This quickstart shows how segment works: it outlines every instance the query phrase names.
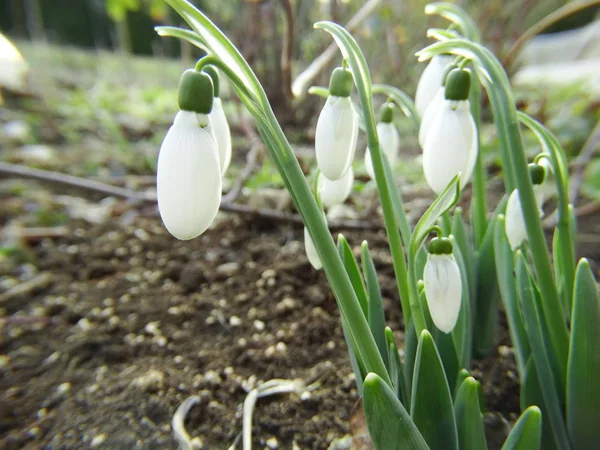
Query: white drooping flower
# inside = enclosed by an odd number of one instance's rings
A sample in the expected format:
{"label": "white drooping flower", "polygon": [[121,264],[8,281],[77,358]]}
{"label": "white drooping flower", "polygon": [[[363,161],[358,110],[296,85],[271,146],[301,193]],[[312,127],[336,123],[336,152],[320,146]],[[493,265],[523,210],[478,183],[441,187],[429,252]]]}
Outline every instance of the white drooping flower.
{"label": "white drooping flower", "polygon": [[306,254],[308,259],[310,263],[314,269],[319,270],[322,268],[322,262],[320,258],[317,250],[313,241],[307,228],[305,226],[304,231],[304,241]]}
{"label": "white drooping flower", "polygon": [[351,166],[346,172],[341,179],[333,181],[330,180],[326,177],[319,175],[318,188],[320,198],[325,208],[329,208],[334,205],[344,203],[351,193],[354,180],[354,174]]}
{"label": "white drooping flower", "polygon": [[423,165],[425,177],[430,187],[439,195],[453,178],[460,172],[461,176],[461,187],[465,186],[470,179],[476,162],[478,147],[478,137],[476,124],[471,114],[468,97],[470,88],[470,71],[463,69],[457,68],[450,71],[446,79],[443,99],[437,97],[431,105],[426,115],[425,129],[421,130],[419,138],[423,143]]}
{"label": "white drooping flower", "polygon": [[[527,233],[518,189],[515,189],[511,194],[507,202],[505,217],[505,230],[511,249],[516,250],[523,242],[527,240]],[[541,218],[543,214],[542,206],[544,201],[543,188],[541,184],[534,184],[533,189]]]}
{"label": "white drooping flower", "polygon": [[315,137],[315,147],[317,163],[324,176],[331,180],[338,180],[346,173],[353,160],[356,147],[358,132],[358,122],[349,97],[343,97],[329,96],[317,122]]}
{"label": "white drooping flower", "polygon": [[431,242],[423,274],[424,287],[428,308],[432,319],[436,327],[445,333],[449,333],[454,329],[460,312],[462,295],[462,283],[460,271],[452,252],[452,245],[448,239],[442,238],[434,238]]}
{"label": "white drooping flower", "polygon": [[419,130],[418,141],[421,148],[424,148],[425,143],[425,139],[428,134],[431,124],[441,110],[443,105],[445,101],[444,92],[444,88],[440,87],[434,97],[422,118],[421,123]]}
{"label": "white drooping flower", "polygon": [[232,148],[230,128],[222,106],[222,100],[218,97],[214,97],[212,110],[209,116],[211,120],[216,140],[219,153],[219,159],[221,170],[221,174],[224,176],[230,164],[232,155]]}
{"label": "white drooping flower", "polygon": [[425,68],[419,81],[415,98],[415,106],[421,118],[423,118],[428,107],[435,96],[438,90],[442,85],[447,66],[452,63],[453,57],[449,55],[439,55],[433,57],[426,68]]}
{"label": "white drooping flower", "polygon": [[220,206],[222,182],[218,151],[210,119],[207,115],[186,111],[179,111],[160,148],[157,166],[157,192],[159,212],[167,229],[172,235],[181,240],[189,240],[203,233],[212,223]]}
{"label": "white drooping flower", "polygon": [[[393,122],[379,122],[377,125],[377,131],[380,145],[380,149],[386,156],[391,167],[393,168],[396,163],[398,156],[398,152],[400,140],[398,131]],[[367,147],[365,154],[365,167],[371,179],[375,179],[374,170],[372,162],[370,149]]]}

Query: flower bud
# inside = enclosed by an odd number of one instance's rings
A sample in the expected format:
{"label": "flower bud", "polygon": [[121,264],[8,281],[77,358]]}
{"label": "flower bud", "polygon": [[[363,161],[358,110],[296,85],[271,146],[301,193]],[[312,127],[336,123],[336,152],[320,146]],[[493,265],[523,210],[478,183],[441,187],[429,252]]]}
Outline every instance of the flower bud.
{"label": "flower bud", "polygon": [[330,85],[330,94],[318,119],[315,134],[315,147],[317,163],[324,176],[333,181],[341,178],[346,172],[350,166],[354,157],[358,132],[358,122],[350,97],[352,75],[348,69],[337,68],[332,75]]}
{"label": "flower bud", "polygon": [[452,243],[446,238],[435,238],[431,241],[423,275],[424,288],[428,307],[433,321],[436,327],[445,333],[450,333],[455,326],[460,312],[462,296],[462,283],[460,271],[453,254]]}
{"label": "flower bud", "polygon": [[415,98],[415,106],[421,118],[423,118],[428,107],[435,96],[438,90],[443,84],[446,68],[453,61],[453,57],[449,55],[439,55],[433,57],[424,71],[419,81]]}
{"label": "flower bud", "polygon": [[203,72],[199,72],[193,69],[188,69],[182,75],[180,79],[178,97],[178,103],[181,111],[190,111],[202,114],[210,114],[213,104],[213,95],[214,89],[212,80],[210,76]]}
{"label": "flower bud", "polygon": [[164,139],[159,152],[157,167],[157,192],[159,212],[167,229],[172,235],[181,240],[189,240],[203,233],[212,223],[217,213],[221,200],[222,181],[218,151],[209,116],[189,111],[180,111],[176,116],[174,122]]}
{"label": "flower bud", "polygon": [[324,207],[329,208],[335,205],[344,203],[351,193],[354,180],[354,174],[351,166],[346,172],[341,179],[333,181],[319,174],[318,187],[319,195]]}
{"label": "flower bud", "polygon": [[304,233],[305,249],[307,257],[310,263],[314,269],[319,270],[322,268],[322,263],[317,250],[306,226],[304,229]]}
{"label": "flower bud", "polygon": [[[387,156],[390,167],[394,167],[396,163],[398,155],[399,141],[400,141],[399,134],[396,127],[393,123],[379,122],[377,125],[377,130],[379,141],[380,151]],[[373,164],[369,148],[367,147],[365,154],[365,167],[370,178],[375,179]]]}
{"label": "flower bud", "polygon": [[213,83],[213,88],[214,94],[212,110],[209,115],[212,123],[216,139],[217,146],[219,151],[219,158],[221,170],[221,174],[224,176],[231,162],[232,151],[231,134],[227,119],[223,109],[222,102],[219,96],[220,92],[220,81],[217,69],[210,65],[203,68],[202,71],[210,76]]}

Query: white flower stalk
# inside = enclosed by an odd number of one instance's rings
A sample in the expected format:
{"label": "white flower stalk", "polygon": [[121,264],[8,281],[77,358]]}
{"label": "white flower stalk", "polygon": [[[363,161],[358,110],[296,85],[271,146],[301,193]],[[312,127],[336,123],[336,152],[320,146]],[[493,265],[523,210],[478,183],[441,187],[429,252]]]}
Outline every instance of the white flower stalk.
{"label": "white flower stalk", "polygon": [[462,295],[462,284],[460,271],[453,254],[451,242],[445,238],[434,238],[431,242],[428,255],[423,274],[424,287],[427,303],[431,317],[436,327],[445,333],[449,333],[454,329],[460,312]]}
{"label": "white flower stalk", "polygon": [[157,167],[157,189],[158,205],[161,217],[168,231],[175,237],[181,240],[189,240],[202,234],[212,223],[219,209],[221,198],[222,180],[217,146],[211,129],[209,117],[188,111],[180,111],[175,118],[173,126],[169,129],[160,149]]}
{"label": "white flower stalk", "polygon": [[[393,108],[391,104],[387,104],[382,107],[380,114],[380,122],[378,123],[376,128],[379,141],[380,149],[387,157],[390,167],[394,167],[397,161],[399,150],[400,139],[398,131],[393,122]],[[370,149],[367,147],[365,154],[365,167],[370,178],[375,180],[375,178]]]}
{"label": "white flower stalk", "polygon": [[207,66],[202,70],[211,77],[213,84],[213,92],[214,94],[212,110],[209,114],[213,127],[219,152],[219,158],[221,170],[221,174],[224,176],[230,164],[232,155],[232,149],[231,134],[227,119],[223,109],[222,101],[219,96],[220,92],[220,81],[217,69],[211,66]]}
{"label": "white flower stalk", "polygon": [[428,107],[434,98],[439,88],[442,86],[447,66],[452,63],[453,57],[449,55],[439,55],[433,57],[426,68],[424,70],[419,81],[415,98],[415,106],[421,118],[423,118]]}
{"label": "white flower stalk", "polygon": [[304,231],[304,241],[306,254],[309,261],[315,270],[320,270],[323,266],[317,250],[313,241],[307,228],[305,226]]}
{"label": "white flower stalk", "polygon": [[470,75],[468,71],[461,69],[454,69],[448,74],[443,100],[437,100],[432,106],[439,107],[439,111],[430,113],[435,114],[425,126],[427,128],[423,136],[423,167],[426,180],[430,187],[439,195],[453,178],[460,172],[461,176],[461,187],[465,186],[469,181],[473,172],[478,152],[478,140],[476,124],[470,112],[468,97],[470,86]]}
{"label": "white flower stalk", "polygon": [[354,180],[354,173],[351,166],[346,172],[341,179],[333,181],[329,180],[326,176],[319,175],[318,186],[319,195],[324,207],[329,208],[335,205],[344,203],[351,193]]}
{"label": "white flower stalk", "polygon": [[332,73],[329,89],[330,94],[318,119],[315,134],[315,147],[317,164],[324,176],[333,181],[342,178],[350,166],[354,157],[358,133],[358,121],[349,96],[352,88],[352,76],[349,70],[338,68]]}
{"label": "white flower stalk", "polygon": [[[518,189],[515,189],[509,197],[506,208],[505,217],[505,230],[510,246],[513,251],[519,248],[528,238]],[[533,163],[530,167],[530,173],[532,180],[534,193],[538,207],[540,217],[544,216],[542,207],[544,202],[543,183],[545,180],[545,171],[543,167]]]}
{"label": "white flower stalk", "polygon": [[230,164],[232,155],[232,148],[230,128],[222,106],[222,100],[218,97],[213,98],[213,108],[209,116],[211,120],[215,136],[219,154],[219,159],[222,177],[224,176]]}

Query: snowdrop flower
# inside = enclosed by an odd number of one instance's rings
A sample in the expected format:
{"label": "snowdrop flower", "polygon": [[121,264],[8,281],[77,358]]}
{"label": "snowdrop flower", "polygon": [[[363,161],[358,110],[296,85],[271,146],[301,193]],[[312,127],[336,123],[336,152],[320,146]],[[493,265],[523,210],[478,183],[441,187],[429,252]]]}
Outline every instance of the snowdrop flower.
{"label": "snowdrop flower", "polygon": [[354,180],[354,174],[351,166],[349,168],[341,179],[333,181],[330,180],[321,174],[319,175],[318,186],[319,195],[324,207],[329,208],[335,205],[344,203],[351,193]]}
{"label": "snowdrop flower", "polygon": [[460,172],[461,176],[461,187],[465,186],[470,179],[475,165],[478,149],[478,140],[476,124],[470,112],[468,97],[470,86],[470,75],[468,71],[463,69],[454,69],[448,75],[444,92],[444,100],[437,100],[433,105],[440,110],[431,112],[436,115],[428,119],[426,134],[423,138],[423,167],[426,180],[430,187],[439,195],[453,178]]}
{"label": "snowdrop flower", "polygon": [[[377,132],[381,151],[385,154],[391,167],[394,167],[398,156],[399,140],[399,134],[396,127],[393,122],[394,115],[393,104],[385,104],[381,110],[379,123],[377,125]],[[370,151],[368,146],[365,153],[365,167],[371,179],[375,179],[374,171]]]}
{"label": "snowdrop flower", "polygon": [[[527,240],[527,234],[518,188],[511,193],[507,202],[505,218],[505,231],[512,250],[515,250],[522,245],[523,242]],[[542,206],[544,201],[543,190],[543,183],[545,180],[546,172],[543,166],[536,164],[529,164],[531,180],[532,180],[534,193],[538,207],[540,217],[543,216]]]}
{"label": "snowdrop flower", "polygon": [[313,241],[307,228],[305,226],[304,231],[304,237],[305,249],[307,257],[310,263],[314,269],[319,270],[322,268],[322,262],[320,258],[317,250]]}
{"label": "snowdrop flower", "polygon": [[224,176],[230,164],[232,155],[232,148],[230,128],[222,106],[222,101],[219,95],[219,89],[220,85],[219,76],[217,70],[210,65],[202,70],[211,76],[213,82],[214,90],[213,106],[209,116],[211,120],[213,127],[219,152],[219,158],[221,169],[221,174]]}
{"label": "snowdrop flower", "polygon": [[462,293],[462,284],[460,271],[453,254],[452,244],[448,238],[435,238],[430,242],[428,255],[423,274],[424,288],[428,307],[433,321],[436,327],[445,333],[450,333],[455,326],[460,312]]}
{"label": "snowdrop flower", "polygon": [[426,111],[436,94],[438,90],[443,84],[446,68],[453,60],[453,56],[449,55],[439,55],[433,57],[423,72],[418,84],[415,99],[415,106],[421,118],[423,118]]}
{"label": "snowdrop flower", "polygon": [[212,223],[217,213],[221,200],[222,181],[218,151],[209,114],[212,107],[213,89],[211,78],[206,74],[188,69],[182,76],[179,88],[179,103],[180,109],[160,148],[157,166],[157,192],[159,212],[168,231],[175,237],[182,240],[189,240],[203,233]]}
{"label": "snowdrop flower", "polygon": [[354,157],[358,132],[358,123],[350,97],[353,81],[351,72],[343,68],[336,68],[333,72],[330,80],[329,91],[330,95],[318,119],[315,135],[315,147],[317,164],[324,176],[333,181],[342,178],[350,166]]}

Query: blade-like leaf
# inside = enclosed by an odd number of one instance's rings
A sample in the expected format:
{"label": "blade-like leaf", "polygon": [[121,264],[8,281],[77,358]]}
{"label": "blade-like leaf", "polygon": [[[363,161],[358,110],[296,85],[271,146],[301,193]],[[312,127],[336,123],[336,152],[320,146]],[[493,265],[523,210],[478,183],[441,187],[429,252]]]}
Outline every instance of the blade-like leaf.
{"label": "blade-like leaf", "polygon": [[376,449],[381,450],[429,450],[427,444],[409,415],[398,399],[394,392],[380,377],[373,373],[369,373],[365,379],[363,393],[363,406],[370,436]]}
{"label": "blade-like leaf", "polygon": [[[456,371],[460,368],[468,369],[471,365],[473,341],[472,343],[473,333],[472,317],[471,308],[472,304],[470,298],[469,279],[468,268],[466,267],[465,254],[455,235],[449,236],[454,247],[453,253],[460,271],[462,286],[461,310],[455,326],[451,334],[453,341],[455,358],[457,358],[457,364]],[[450,386],[454,387],[455,373],[448,377]],[[446,368],[446,361],[443,362]],[[444,356],[442,353],[442,359],[444,360]],[[467,259],[471,259],[468,255]],[[438,341],[436,336],[436,343]]]}
{"label": "blade-like leaf", "polygon": [[485,450],[487,447],[481,410],[479,403],[479,391],[477,382],[473,377],[468,377],[463,382],[458,389],[454,403],[454,408],[458,432],[460,450]]}
{"label": "blade-like leaf", "polygon": [[586,259],[582,259],[578,265],[576,271],[571,320],[571,327],[570,346],[567,376],[566,405],[567,426],[570,439],[574,449],[579,450],[590,450],[598,448],[600,441],[600,299],[598,293],[598,287],[589,264]]}
{"label": "blade-like leaf", "polygon": [[396,343],[392,331],[389,327],[386,327],[385,332],[386,341],[388,346],[389,371],[391,379],[397,395],[399,399],[405,406],[409,405],[409,399],[408,388],[404,374],[404,369]]}
{"label": "blade-like leaf", "polygon": [[542,415],[540,409],[535,406],[531,406],[523,412],[515,424],[501,450],[536,450],[540,449],[541,437],[541,431]]}
{"label": "blade-like leaf", "polygon": [[432,336],[428,331],[424,330],[419,341],[414,370],[411,403],[411,416],[429,446],[433,450],[451,450],[458,449],[458,438],[451,394],[441,360]]}
{"label": "blade-like leaf", "polygon": [[384,361],[389,371],[388,356],[388,345],[386,341],[385,330],[385,318],[382,297],[375,267],[369,251],[367,242],[363,241],[361,248],[361,256],[363,272],[364,273],[367,287],[368,313],[368,320],[371,331]]}
{"label": "blade-like leaf", "polygon": [[498,284],[505,312],[509,326],[509,330],[515,353],[516,361],[520,376],[521,383],[523,383],[525,376],[525,366],[530,354],[530,348],[521,313],[518,303],[517,290],[515,285],[514,270],[513,253],[508,242],[505,231],[505,220],[503,215],[499,215],[494,226],[490,223],[488,230],[494,227],[494,252]]}
{"label": "blade-like leaf", "polygon": [[413,376],[418,344],[418,340],[413,322],[411,319],[405,327],[404,342],[405,357],[404,362],[405,378],[408,389],[407,393],[408,395],[404,402],[405,406],[410,409],[412,399],[411,398],[413,383]]}
{"label": "blade-like leaf", "polygon": [[339,234],[337,244],[339,253],[358,299],[365,317],[368,317],[368,302],[364,284],[359,268],[348,242],[342,234]]}

